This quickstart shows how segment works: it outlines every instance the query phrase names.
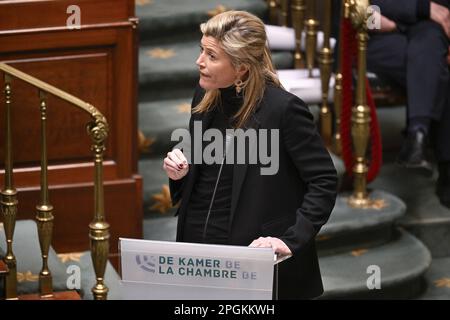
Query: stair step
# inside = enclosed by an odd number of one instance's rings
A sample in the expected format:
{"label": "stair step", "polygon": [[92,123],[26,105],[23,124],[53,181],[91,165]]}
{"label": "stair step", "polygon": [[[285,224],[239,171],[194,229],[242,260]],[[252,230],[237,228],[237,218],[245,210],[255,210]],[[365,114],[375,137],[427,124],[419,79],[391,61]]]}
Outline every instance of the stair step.
{"label": "stair step", "polygon": [[144,135],[146,139],[146,148],[141,151],[141,157],[165,156],[177,142],[171,142],[171,133],[178,128],[188,128],[191,111],[191,102],[192,98],[184,98],[186,99],[163,100],[152,102],[139,103],[139,129]]}
{"label": "stair step", "polygon": [[427,287],[424,293],[418,297],[418,299],[425,300],[450,300],[450,256],[445,258],[434,258],[428,271],[426,272],[425,277],[427,283]]}
{"label": "stair step", "polygon": [[[393,231],[394,222],[404,215],[406,208],[404,202],[395,196],[380,190],[375,190],[370,193],[370,198],[377,201],[378,208],[363,209],[351,208],[347,203],[350,193],[346,193],[338,195],[335,206],[332,212],[329,220],[323,227],[319,233],[317,239],[317,245],[321,255],[335,254],[339,252],[347,251],[362,247],[369,248],[383,244],[391,240]],[[381,208],[384,204],[385,208]]]}
{"label": "stair step", "polygon": [[[404,231],[400,231],[394,241],[381,246],[370,249],[359,254],[344,253],[337,255],[323,257],[319,260],[325,291],[321,299],[405,299],[417,296],[424,289],[424,275],[431,262],[431,256],[427,248],[415,237]],[[381,279],[381,289],[375,289],[369,290],[367,284],[368,278],[375,275],[371,268],[379,268]]]}
{"label": "stair step", "polygon": [[21,295],[17,298],[20,300],[81,300],[81,298],[79,294],[75,291],[63,291],[59,292],[54,292],[52,296],[50,297],[42,297],[38,294],[33,294]]}
{"label": "stair step", "polygon": [[[80,273],[80,287],[78,292],[82,300],[93,300],[93,295],[91,290],[94,286],[96,281],[96,277],[90,251],[86,251],[82,252],[65,254],[61,255],[66,257],[64,264],[69,268],[79,267]],[[110,262],[108,260],[104,275],[104,283],[109,289],[107,297],[108,300],[121,300],[120,283],[121,278]]]}
{"label": "stair step", "polygon": [[259,16],[264,16],[267,10],[267,3],[263,0],[210,0],[206,1],[202,0],[184,0],[181,2],[178,0],[154,0],[143,5],[136,5],[136,14],[139,19],[140,38],[144,41],[149,40],[157,40],[170,36],[182,34],[183,35],[191,33],[199,30],[199,24],[209,19],[208,12],[216,9],[220,5],[224,5],[227,9],[242,10],[248,11]]}
{"label": "stair step", "polygon": [[435,193],[435,188],[437,173],[430,177],[423,176],[406,169],[399,167],[394,163],[385,163],[381,169],[379,177],[369,185],[372,188],[381,189],[398,196],[406,204],[407,210],[406,214],[398,221],[398,225],[401,226],[416,236],[429,248],[434,257],[443,257],[450,256],[450,217],[450,209],[441,205]]}
{"label": "stair step", "polygon": [[[181,95],[186,93],[187,88],[192,95],[193,90],[198,82],[199,75],[197,67],[195,63],[199,53],[199,45],[200,37],[196,40],[166,44],[150,45],[141,45],[139,52],[139,81],[140,101],[147,101],[161,99],[172,99],[181,97]],[[274,63],[277,68],[290,68],[293,64],[293,53],[284,51],[273,53],[273,57]]]}
{"label": "stair step", "polygon": [[[153,197],[158,194],[164,194],[163,189],[168,187],[169,181],[167,176],[162,167],[163,165],[163,157],[159,158],[143,159],[139,161],[139,172],[143,179],[143,195],[144,215],[157,217],[164,216],[172,216],[175,212],[175,208],[172,208],[170,202],[170,198],[165,198],[161,201],[156,201]],[[157,209],[149,209],[158,203],[162,204],[161,211]],[[167,211],[163,210],[167,208]]]}
{"label": "stair step", "polygon": [[158,216],[160,217],[155,217],[144,219],[144,233],[143,238],[147,240],[172,241],[176,241],[177,217],[170,213],[168,214]]}

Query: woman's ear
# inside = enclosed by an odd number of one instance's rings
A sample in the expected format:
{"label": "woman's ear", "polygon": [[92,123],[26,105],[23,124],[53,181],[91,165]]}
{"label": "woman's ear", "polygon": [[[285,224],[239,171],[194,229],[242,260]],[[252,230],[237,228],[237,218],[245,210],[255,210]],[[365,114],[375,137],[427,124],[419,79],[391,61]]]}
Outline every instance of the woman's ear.
{"label": "woman's ear", "polygon": [[236,72],[237,70],[237,78],[241,79],[245,78],[246,74],[247,73],[249,69],[246,65],[242,64],[241,64],[237,67]]}

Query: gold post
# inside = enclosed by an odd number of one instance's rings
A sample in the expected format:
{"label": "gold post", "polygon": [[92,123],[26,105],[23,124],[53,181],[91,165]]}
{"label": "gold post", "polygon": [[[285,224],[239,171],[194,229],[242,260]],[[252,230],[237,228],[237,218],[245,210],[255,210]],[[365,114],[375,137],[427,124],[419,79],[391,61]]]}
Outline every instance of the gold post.
{"label": "gold post", "polygon": [[269,9],[269,19],[270,23],[274,25],[278,23],[278,17],[277,19],[278,13],[278,8],[277,1],[275,0],[267,0],[267,2]]}
{"label": "gold post", "polygon": [[331,147],[332,139],[332,116],[331,111],[328,105],[328,99],[329,85],[331,74],[331,70],[333,62],[332,52],[330,44],[331,22],[331,0],[325,0],[324,13],[324,26],[323,30],[324,36],[324,41],[323,46],[319,54],[319,60],[321,80],[322,96],[322,104],[320,110],[320,125],[321,135],[327,147]]}
{"label": "gold post", "polygon": [[[338,59],[338,63],[337,70],[335,77],[334,98],[335,127],[335,133],[333,139],[333,150],[335,154],[340,155],[342,154],[342,145],[340,132],[341,128],[341,123],[342,99],[342,82],[343,78],[342,73],[342,54],[343,46],[342,48],[343,38],[342,30],[339,35]],[[341,8],[341,15],[340,20],[349,17],[349,5],[348,1],[343,0]]]}
{"label": "gold post", "polygon": [[16,259],[13,252],[13,238],[15,226],[17,210],[17,192],[13,185],[12,133],[11,122],[11,77],[5,73],[4,79],[5,83],[5,105],[6,109],[5,116],[5,168],[4,187],[1,193],[1,207],[4,219],[4,224],[5,236],[7,243],[7,251],[4,260],[9,270],[5,281],[6,299],[17,299],[17,278]]}
{"label": "gold post", "polygon": [[319,21],[315,17],[316,13],[316,9],[315,0],[308,0],[307,4],[306,13],[306,64],[309,71],[309,77],[312,77],[312,71],[314,67],[315,57],[315,53],[317,45],[317,32],[319,25]]}
{"label": "gold post", "polygon": [[350,206],[362,208],[370,206],[370,201],[367,193],[366,182],[366,177],[368,169],[366,157],[366,152],[369,138],[370,122],[370,110],[366,101],[366,87],[365,83],[366,71],[366,53],[368,37],[366,25],[366,9],[368,5],[368,0],[351,0],[351,14],[352,22],[357,29],[358,47],[358,68],[357,91],[356,104],[352,110],[352,126],[351,130],[355,153],[355,164],[353,169],[354,177],[354,190],[353,194],[349,199]]}
{"label": "gold post", "polygon": [[296,41],[294,60],[295,58],[295,68],[304,68],[304,59],[301,52],[301,43],[302,35],[304,28],[304,17],[306,8],[305,5],[305,0],[292,0],[292,6],[291,4],[292,14],[292,24],[295,34],[295,43]]}
{"label": "gold post", "polygon": [[46,130],[47,110],[46,95],[44,91],[39,91],[41,118],[41,169],[40,180],[41,187],[40,204],[36,206],[37,212],[36,216],[39,240],[42,258],[42,268],[39,277],[39,287],[41,297],[49,297],[53,295],[52,282],[52,276],[48,266],[48,254],[52,238],[53,224],[54,217],[52,213],[53,208],[49,201],[47,174],[48,161],[47,158],[47,143]]}
{"label": "gold post", "polygon": [[93,115],[94,121],[88,125],[88,131],[93,142],[92,149],[94,153],[95,160],[94,201],[94,220],[89,224],[90,232],[90,236],[91,256],[93,263],[96,276],[96,285],[91,289],[95,300],[107,300],[108,288],[104,282],[104,278],[109,250],[109,224],[105,221],[104,212],[103,174],[102,164],[103,162],[103,154],[105,150],[105,140],[107,136],[108,130],[106,119],[100,114],[93,109]]}
{"label": "gold post", "polygon": [[280,6],[281,4],[280,17],[280,25],[284,27],[288,27],[288,23],[289,5],[289,0],[281,0]]}
{"label": "gold post", "polygon": [[333,138],[332,151],[337,155],[342,155],[342,145],[340,132],[341,126],[341,119],[340,119],[342,108],[342,81],[343,77],[341,72],[337,72],[335,76],[334,99],[335,124],[335,133]]}

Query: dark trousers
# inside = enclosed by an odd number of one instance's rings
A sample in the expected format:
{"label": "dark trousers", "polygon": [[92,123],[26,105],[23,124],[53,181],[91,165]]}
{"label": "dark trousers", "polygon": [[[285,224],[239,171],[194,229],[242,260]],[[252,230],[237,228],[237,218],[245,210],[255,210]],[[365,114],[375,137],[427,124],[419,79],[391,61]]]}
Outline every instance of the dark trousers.
{"label": "dark trousers", "polygon": [[449,93],[450,89],[449,72],[449,67],[446,60],[449,45],[449,41],[442,28],[435,22],[428,20],[423,20],[407,28],[406,32],[402,33],[398,32],[371,34],[368,45],[367,64],[369,70],[391,80],[404,89],[407,95],[407,118],[420,117],[427,117],[433,121],[435,152],[438,161],[450,161],[450,108]]}

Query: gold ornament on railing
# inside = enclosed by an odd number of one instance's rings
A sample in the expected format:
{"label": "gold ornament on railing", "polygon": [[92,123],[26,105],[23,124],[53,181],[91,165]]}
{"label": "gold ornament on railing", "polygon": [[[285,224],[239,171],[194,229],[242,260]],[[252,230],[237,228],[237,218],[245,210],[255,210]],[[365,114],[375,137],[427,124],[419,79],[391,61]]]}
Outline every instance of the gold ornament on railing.
{"label": "gold ornament on railing", "polygon": [[[338,61],[337,70],[335,75],[334,98],[334,104],[335,126],[335,133],[333,138],[333,142],[332,149],[335,154],[340,155],[342,154],[342,142],[340,133],[341,129],[341,117],[343,98],[342,94],[343,90],[342,59],[343,41],[343,32],[339,32],[338,49]],[[342,1],[340,21],[345,18],[349,18],[349,5],[348,1]]]}
{"label": "gold ornament on railing", "polygon": [[322,103],[320,109],[320,132],[326,146],[331,148],[332,140],[333,120],[331,111],[328,104],[328,99],[329,85],[332,71],[333,55],[330,44],[331,24],[331,0],[325,0],[324,13],[324,20],[323,33],[324,35],[323,46],[319,53],[319,61],[321,81],[322,99]]}
{"label": "gold ornament on railing", "polygon": [[94,156],[95,177],[94,182],[94,220],[89,224],[90,234],[91,255],[96,275],[96,283],[92,290],[95,299],[107,299],[108,288],[104,283],[104,277],[109,250],[109,224],[105,221],[104,206],[103,177],[103,156],[105,149],[105,141],[108,135],[108,125],[105,117],[93,106],[63,91],[3,63],[0,63],[0,70],[5,73],[6,120],[5,131],[6,146],[5,151],[5,171],[4,188],[1,192],[1,207],[4,218],[4,226],[7,242],[7,251],[5,259],[9,272],[6,278],[6,299],[12,299],[17,298],[17,282],[16,261],[12,249],[12,240],[16,218],[17,206],[16,191],[13,186],[12,179],[12,150],[11,127],[11,77],[17,78],[39,89],[41,98],[42,146],[43,155],[41,157],[41,185],[43,190],[41,194],[41,203],[37,208],[38,229],[43,259],[43,266],[40,277],[41,296],[44,291],[44,298],[52,290],[47,287],[51,284],[51,278],[47,263],[48,250],[51,240],[51,234],[53,219],[51,206],[48,200],[46,139],[45,134],[47,105],[46,100],[46,94],[51,94],[90,114],[92,120],[86,127],[92,141],[92,149]]}
{"label": "gold ornament on railing", "polygon": [[109,289],[104,282],[104,278],[109,250],[109,224],[105,221],[104,212],[103,170],[102,168],[103,156],[105,149],[105,143],[108,133],[108,126],[106,120],[103,115],[90,105],[92,119],[94,119],[87,127],[88,132],[91,137],[93,144],[91,148],[94,152],[95,174],[94,195],[95,193],[94,214],[94,219],[89,225],[90,231],[89,238],[90,236],[91,255],[96,276],[96,283],[92,289],[93,296],[97,300],[106,300]]}
{"label": "gold ornament on railing", "polygon": [[280,0],[280,13],[279,18],[280,16],[280,20],[279,24],[284,27],[288,27],[288,23],[289,23],[288,19],[289,15],[289,0]]}
{"label": "gold ornament on railing", "polygon": [[356,99],[356,104],[352,110],[352,118],[351,133],[354,147],[355,157],[355,164],[353,168],[354,180],[354,190],[352,196],[348,199],[350,206],[360,208],[365,208],[370,207],[370,201],[367,191],[367,176],[368,168],[366,156],[370,132],[370,124],[371,120],[369,107],[366,100],[366,64],[367,44],[368,38],[366,22],[367,18],[366,14],[369,3],[367,0],[350,0],[350,15],[353,26],[357,30],[358,48],[358,71]]}
{"label": "gold ornament on railing", "polygon": [[306,17],[306,65],[308,69],[309,73],[309,77],[312,77],[312,72],[314,67],[315,61],[315,56],[317,45],[317,34],[319,25],[319,21],[316,18],[316,9],[315,0],[307,0]]}
{"label": "gold ornament on railing", "polygon": [[270,24],[274,25],[278,23],[278,5],[276,0],[267,0],[267,4],[269,9],[269,20]]}
{"label": "gold ornament on railing", "polygon": [[306,7],[305,6],[305,0],[292,0],[291,5],[291,10],[292,26],[294,30],[295,38],[295,46],[294,63],[296,69],[304,68],[305,64],[303,56],[301,50],[301,44],[302,34],[304,30],[304,19]]}
{"label": "gold ornament on railing", "polygon": [[48,266],[48,255],[53,233],[53,222],[54,218],[52,214],[53,207],[49,202],[47,174],[48,161],[47,158],[47,139],[46,135],[47,119],[47,105],[45,92],[41,91],[39,93],[40,100],[41,122],[41,191],[40,189],[41,195],[40,204],[36,206],[37,212],[36,217],[39,241],[41,250],[42,262],[42,268],[39,277],[39,284],[40,296],[47,298],[53,296],[52,281],[52,276]]}
{"label": "gold ornament on railing", "polygon": [[5,166],[4,187],[1,191],[1,208],[3,216],[5,236],[7,243],[7,249],[4,261],[8,268],[9,272],[5,279],[5,283],[6,299],[17,299],[17,270],[16,259],[13,250],[13,238],[15,226],[17,210],[17,193],[13,183],[12,137],[11,118],[11,97],[12,93],[11,86],[11,77],[5,73],[5,87],[4,91],[5,95],[5,106],[6,110],[5,115]]}

